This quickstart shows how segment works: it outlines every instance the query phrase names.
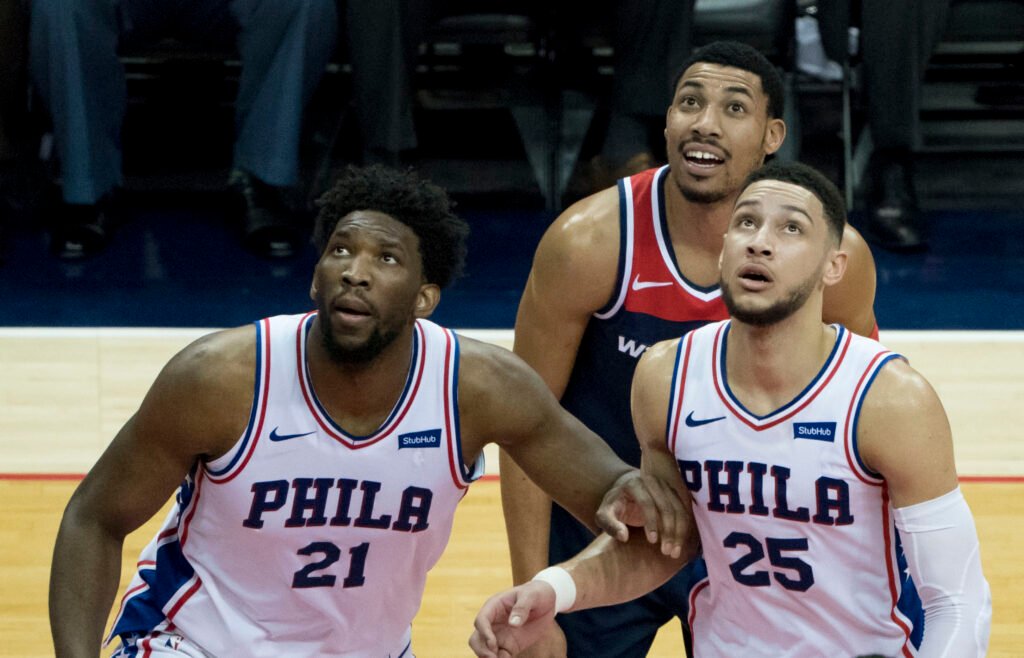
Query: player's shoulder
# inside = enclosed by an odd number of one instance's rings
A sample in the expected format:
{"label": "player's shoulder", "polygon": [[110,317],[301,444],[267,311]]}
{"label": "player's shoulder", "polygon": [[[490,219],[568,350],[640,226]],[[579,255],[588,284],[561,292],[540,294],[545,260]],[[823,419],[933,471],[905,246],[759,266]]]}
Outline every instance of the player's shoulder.
{"label": "player's shoulder", "polygon": [[864,399],[861,417],[883,417],[890,418],[931,412],[935,405],[940,405],[937,394],[926,378],[909,364],[905,359],[897,357],[888,359],[878,370]]}
{"label": "player's shoulder", "polygon": [[213,332],[197,339],[182,349],[167,364],[160,376],[169,383],[184,387],[192,387],[197,391],[208,391],[233,387],[251,387],[250,379],[254,376],[256,356],[256,326],[252,324]]}
{"label": "player's shoulder", "polygon": [[514,375],[523,369],[530,370],[529,366],[518,356],[508,349],[493,343],[469,337],[463,334],[456,334],[459,345],[459,369],[460,383],[467,380],[479,380],[488,381],[495,377],[500,377],[501,373]]}
{"label": "player's shoulder", "polygon": [[563,211],[555,220],[546,232],[542,241],[541,248],[553,251],[562,251],[585,257],[589,254],[617,253],[620,232],[619,211],[619,197],[615,187],[598,192],[576,202]]}

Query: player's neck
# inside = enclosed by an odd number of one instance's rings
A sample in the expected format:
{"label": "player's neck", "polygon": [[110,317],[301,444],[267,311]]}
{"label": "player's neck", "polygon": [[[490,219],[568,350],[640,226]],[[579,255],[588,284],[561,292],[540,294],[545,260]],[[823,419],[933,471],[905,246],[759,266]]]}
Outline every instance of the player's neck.
{"label": "player's neck", "polygon": [[696,202],[686,199],[671,177],[666,177],[664,186],[667,220],[672,236],[680,238],[689,245],[695,247],[703,247],[715,252],[716,257],[722,246],[724,234],[728,226],[735,200],[735,195],[713,203]]}
{"label": "player's neck", "polygon": [[818,374],[831,352],[836,340],[836,331],[821,322],[819,308],[817,314],[798,312],[783,321],[770,326],[756,326],[732,321],[727,341],[726,375],[730,388],[743,404],[754,413],[769,413],[792,401]]}
{"label": "player's neck", "polygon": [[332,360],[318,341],[310,340],[307,346],[307,358],[312,386],[318,399],[332,419],[349,433],[360,435],[370,434],[378,428],[391,412],[405,387],[412,359],[412,325],[369,362],[345,364]]}

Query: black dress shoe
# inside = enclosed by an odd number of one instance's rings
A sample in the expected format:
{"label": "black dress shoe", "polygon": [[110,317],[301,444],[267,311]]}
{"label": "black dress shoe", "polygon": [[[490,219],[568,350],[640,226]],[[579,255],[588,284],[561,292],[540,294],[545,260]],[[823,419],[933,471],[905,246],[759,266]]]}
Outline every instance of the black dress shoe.
{"label": "black dress shoe", "polygon": [[295,255],[301,245],[302,233],[297,225],[295,208],[288,200],[287,189],[267,184],[245,171],[235,170],[231,175],[229,186],[236,197],[237,204],[242,217],[242,242],[247,249],[258,255],[269,258],[287,258]]}
{"label": "black dress shoe", "polygon": [[908,253],[923,251],[927,246],[920,224],[920,215],[913,183],[911,163],[908,156],[894,156],[883,154],[872,159],[868,172],[871,178],[868,200],[868,221],[864,234],[869,241],[887,250]]}
{"label": "black dress shoe", "polygon": [[79,260],[93,256],[103,251],[107,246],[114,223],[113,219],[114,193],[110,193],[95,204],[74,204],[62,203],[55,210],[55,219],[51,236],[51,250],[58,257],[65,260]]}

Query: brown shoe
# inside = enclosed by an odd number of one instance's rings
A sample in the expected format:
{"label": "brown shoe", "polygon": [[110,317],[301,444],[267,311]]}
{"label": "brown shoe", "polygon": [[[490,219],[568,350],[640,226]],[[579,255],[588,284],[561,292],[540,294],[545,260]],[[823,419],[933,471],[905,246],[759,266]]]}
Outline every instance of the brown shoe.
{"label": "brown shoe", "polygon": [[566,188],[565,198],[569,203],[612,186],[620,179],[660,165],[654,155],[646,151],[635,154],[618,167],[612,168],[604,156],[598,155],[584,162],[578,164]]}
{"label": "brown shoe", "polygon": [[660,164],[651,152],[640,152],[635,154],[624,163],[612,172],[613,177],[616,181],[622,178],[633,175],[652,168],[658,167]]}

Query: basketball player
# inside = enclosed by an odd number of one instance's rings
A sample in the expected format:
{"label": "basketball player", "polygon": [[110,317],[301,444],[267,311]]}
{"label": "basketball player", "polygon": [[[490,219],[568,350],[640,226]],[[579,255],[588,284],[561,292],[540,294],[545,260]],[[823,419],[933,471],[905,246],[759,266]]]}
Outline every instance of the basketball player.
{"label": "basketball player", "polygon": [[[605,440],[628,464],[639,465],[640,455],[629,414],[629,387],[637,362],[647,347],[727,316],[718,285],[718,257],[734,201],[746,176],[782,145],[786,131],[783,116],[783,85],[777,70],[758,51],[739,43],[717,42],[695,52],[684,65],[666,119],[665,136],[669,166],[635,175],[568,208],[541,240],[520,305],[515,328],[515,352],[536,369],[565,407]],[[558,617],[565,639],[555,627],[532,656],[565,656],[567,639],[569,657],[633,658],[646,655],[659,627],[675,617],[686,620],[687,582],[684,574],[638,603]],[[501,483],[515,582],[522,583],[543,567],[568,559],[591,542],[594,536],[542,492],[502,454]],[[825,321],[838,322],[863,335],[874,335],[875,270],[870,251],[856,230],[848,226],[842,240],[850,262],[845,279],[826,293],[823,311]]]}
{"label": "basketball player", "polygon": [[[690,497],[708,574],[690,593],[694,656],[701,657],[768,656],[982,656],[987,648],[991,609],[989,589],[982,573],[975,523],[958,487],[949,426],[942,406],[931,386],[899,356],[841,326],[821,323],[824,290],[840,282],[849,258],[840,246],[845,221],[842,197],[832,184],[815,171],[800,164],[770,164],[752,175],[736,203],[721,252],[721,290],[732,320],[713,323],[648,349],[638,366],[632,388],[633,414],[645,471],[674,481]],[[632,599],[666,581],[698,549],[694,540],[682,558],[666,558],[635,542],[618,544],[599,539],[581,554],[538,575],[538,579],[487,601],[470,644],[479,656],[514,654],[550,625],[555,611],[589,608]]]}
{"label": "basketball player", "polygon": [[[96,655],[118,581],[123,538],[157,512],[180,482],[175,504],[162,529],[144,551],[111,632],[122,643],[117,655],[234,656],[411,656],[410,624],[420,604],[426,575],[447,544],[456,505],[483,470],[483,444],[498,441],[547,491],[589,522],[607,492],[600,523],[614,529],[621,522],[643,524],[668,552],[678,549],[685,515],[673,490],[628,467],[561,407],[533,371],[507,350],[461,337],[426,320],[439,302],[440,291],[461,269],[468,226],[454,215],[443,191],[412,176],[377,167],[350,171],[322,198],[315,238],[321,253],[310,290],[317,310],[303,315],[271,317],[249,326],[214,333],[185,348],[164,367],[143,402],[75,492],[66,509],[55,548],[50,589],[51,624],[58,655]],[[564,479],[562,465],[572,460],[579,478]]]}

